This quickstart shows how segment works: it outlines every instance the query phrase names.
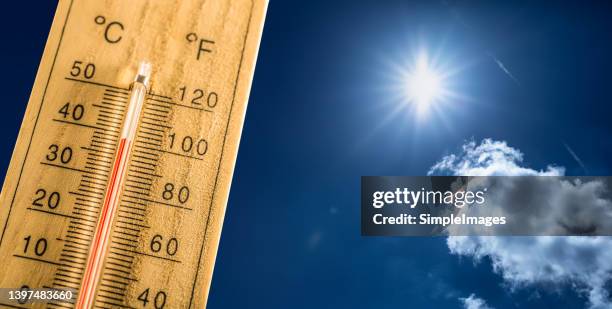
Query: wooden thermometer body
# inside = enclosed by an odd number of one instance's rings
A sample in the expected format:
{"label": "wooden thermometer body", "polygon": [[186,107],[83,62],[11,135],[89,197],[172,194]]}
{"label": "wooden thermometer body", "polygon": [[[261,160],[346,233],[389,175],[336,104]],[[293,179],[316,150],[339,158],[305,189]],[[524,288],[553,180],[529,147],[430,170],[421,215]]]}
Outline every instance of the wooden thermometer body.
{"label": "wooden thermometer body", "polygon": [[[147,61],[152,69],[134,140],[130,148],[116,208],[113,214],[99,274],[96,279],[92,308],[204,308],[207,298],[236,156],[267,3],[263,0],[129,0],[60,0],[0,197],[0,288],[60,288],[79,292],[89,268],[92,243],[100,236],[101,215],[110,184],[136,72],[140,62]],[[0,304],[11,308],[74,308],[76,304],[57,302],[24,304]]]}

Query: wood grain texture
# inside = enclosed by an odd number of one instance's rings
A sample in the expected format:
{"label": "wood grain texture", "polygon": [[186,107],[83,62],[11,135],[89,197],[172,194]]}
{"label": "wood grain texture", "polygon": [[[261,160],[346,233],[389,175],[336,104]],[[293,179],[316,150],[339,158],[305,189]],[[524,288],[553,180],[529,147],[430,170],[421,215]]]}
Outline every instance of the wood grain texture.
{"label": "wood grain texture", "polygon": [[[115,219],[103,271],[98,284],[95,307],[105,308],[164,308],[204,308],[206,304],[236,157],[267,4],[265,0],[170,0],[106,1],[60,0],[0,197],[0,288],[18,288],[26,285],[31,288],[49,287],[79,289],[90,244],[95,234],[100,211],[132,81],[139,63],[144,60],[152,64],[151,83],[120,201],[119,211]],[[74,307],[70,303],[19,305],[19,307],[50,308]]]}

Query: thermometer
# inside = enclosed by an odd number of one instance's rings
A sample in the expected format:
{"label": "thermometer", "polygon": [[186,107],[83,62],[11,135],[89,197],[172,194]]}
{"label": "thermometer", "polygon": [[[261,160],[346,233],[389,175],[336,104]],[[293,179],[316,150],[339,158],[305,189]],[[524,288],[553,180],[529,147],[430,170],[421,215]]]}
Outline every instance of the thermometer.
{"label": "thermometer", "polygon": [[194,0],[172,1],[162,0],[106,1],[60,0],[0,197],[0,288],[23,290],[56,289],[75,293],[71,301],[52,300],[21,303],[2,299],[0,307],[17,308],[204,308],[206,303],[261,34],[267,4],[265,0]]}

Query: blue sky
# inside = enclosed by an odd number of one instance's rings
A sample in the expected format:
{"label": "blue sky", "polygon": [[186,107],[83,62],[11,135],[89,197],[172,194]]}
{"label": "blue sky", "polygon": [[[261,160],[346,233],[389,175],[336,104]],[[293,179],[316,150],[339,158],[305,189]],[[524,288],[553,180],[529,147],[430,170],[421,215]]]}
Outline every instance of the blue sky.
{"label": "blue sky", "polygon": [[[505,141],[525,154],[523,165],[540,170],[552,163],[567,168],[567,174],[580,175],[586,173],[563,146],[565,142],[581,158],[591,174],[609,175],[611,148],[607,73],[611,68],[609,34],[611,23],[608,7],[589,5],[530,5],[529,1],[510,4],[475,3],[450,5],[438,2],[416,4],[402,1],[376,1],[292,2],[283,1],[270,4],[214,279],[210,303],[213,308],[235,307],[296,308],[403,308],[422,307],[461,308],[461,299],[474,293],[495,308],[587,307],[587,299],[567,286],[546,287],[538,284],[510,292],[500,275],[493,273],[488,258],[475,265],[473,259],[450,254],[445,238],[367,238],[359,236],[359,175],[423,175],[446,154],[457,152],[465,140],[489,138]],[[392,64],[403,65],[420,46],[439,54],[442,61],[463,69],[452,78],[457,91],[468,97],[442,113],[446,121],[434,116],[417,125],[410,114],[393,114],[397,103],[387,87],[393,79]],[[501,61],[521,84],[508,77],[490,55]]]}
{"label": "blue sky", "polygon": [[[610,175],[612,151],[609,94],[612,59],[610,4],[532,4],[529,0],[506,3],[437,1],[363,1],[274,1],[270,3],[209,301],[210,308],[462,308],[461,299],[474,294],[496,308],[587,307],[587,298],[569,287],[536,284],[511,291],[500,275],[492,271],[489,257],[476,264],[471,258],[451,254],[445,238],[369,238],[360,236],[359,180],[361,175],[425,175],[431,166],[450,153],[457,153],[465,141],[487,138],[504,141],[525,154],[522,165],[541,170],[551,163],[565,167],[570,176],[586,173],[563,144],[567,144],[584,163],[590,174]],[[20,31],[4,32],[5,40],[21,48],[2,48],[4,69],[12,75],[4,80],[5,111],[0,117],[6,137],[6,145],[0,155],[2,170],[6,170],[53,13],[55,4],[42,4],[39,10],[30,10],[26,4],[13,3],[16,14],[7,9],[1,27]],[[465,99],[451,101],[443,112],[418,123],[409,112],[397,112],[397,94],[388,89],[395,77],[393,67],[405,65],[417,48],[424,48],[452,67],[461,68],[452,79],[452,85]]]}

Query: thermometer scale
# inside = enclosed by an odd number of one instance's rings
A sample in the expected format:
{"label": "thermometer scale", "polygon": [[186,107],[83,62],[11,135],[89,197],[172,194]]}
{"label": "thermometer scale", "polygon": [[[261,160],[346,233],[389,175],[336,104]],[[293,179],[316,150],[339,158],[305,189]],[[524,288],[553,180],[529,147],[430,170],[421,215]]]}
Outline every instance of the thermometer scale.
{"label": "thermometer scale", "polygon": [[57,301],[22,303],[2,301],[0,307],[19,308],[205,308],[226,205],[267,3],[263,0],[106,1],[60,0],[0,197],[0,287],[25,290],[43,288],[75,291],[74,302]]}

